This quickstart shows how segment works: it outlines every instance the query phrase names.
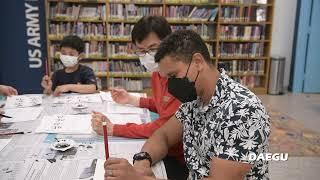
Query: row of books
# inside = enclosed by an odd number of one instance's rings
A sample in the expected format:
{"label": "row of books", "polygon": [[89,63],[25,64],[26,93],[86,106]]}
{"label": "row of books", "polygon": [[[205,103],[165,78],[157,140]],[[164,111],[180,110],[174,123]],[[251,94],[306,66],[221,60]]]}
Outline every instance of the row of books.
{"label": "row of books", "polygon": [[236,81],[249,88],[263,87],[263,77],[261,77],[252,75],[250,76],[242,76],[232,77],[232,79]]}
{"label": "row of books", "polygon": [[138,19],[146,15],[162,15],[162,6],[138,6],[134,4],[110,4],[110,11],[109,16],[110,18],[125,19]]}
{"label": "row of books", "polygon": [[[57,37],[62,38],[67,35],[72,34],[76,35],[83,38],[90,38],[90,37],[98,39],[105,39],[105,26],[101,23],[85,23],[81,22],[73,23],[68,22],[66,23],[61,22],[57,24],[49,24],[49,37]],[[112,38],[130,38],[132,30],[134,26],[133,24],[117,23],[113,24],[108,24],[107,27],[108,36]],[[193,30],[202,36],[203,39],[209,39],[210,37],[214,37],[214,25],[198,24],[200,25],[172,25],[171,27],[173,31],[184,29]],[[229,32],[228,28],[225,28],[225,31]]]}
{"label": "row of books", "polygon": [[219,1],[217,0],[163,0],[167,3],[196,3],[194,4],[199,3],[216,3]]}
{"label": "row of books", "polygon": [[49,11],[49,16],[51,19],[55,19],[55,18],[59,19],[72,20],[79,20],[77,19],[84,20],[106,20],[106,6],[104,5],[97,5],[97,4],[82,6],[84,5],[78,5],[62,2],[58,2],[52,6],[50,6]]}
{"label": "row of books", "polygon": [[[105,44],[106,43],[102,42],[95,41],[85,42],[85,48],[84,52],[85,58],[95,58],[106,57],[106,51]],[[60,52],[60,45],[58,44],[51,44],[49,47],[49,53],[50,57],[58,57]]]}
{"label": "row of books", "polygon": [[165,16],[170,20],[182,20],[180,19],[187,20],[191,20],[210,21],[214,21],[217,13],[218,12],[218,8],[211,9],[211,8],[200,7],[194,6],[195,7],[182,5],[183,6],[170,6],[166,7],[165,12]]}
{"label": "row of books", "polygon": [[109,87],[121,87],[127,90],[128,91],[142,91],[144,88],[144,84],[145,84],[143,80],[139,79],[140,80],[135,79],[123,78],[110,78],[109,83]]}
{"label": "row of books", "polygon": [[258,26],[237,26],[231,25],[225,26],[221,25],[220,28],[219,35],[220,39],[242,40],[263,40],[265,37],[265,31],[266,27],[264,25]]}
{"label": "row of books", "polygon": [[253,61],[243,60],[234,60],[230,61],[220,61],[218,62],[218,66],[219,68],[223,68],[227,71],[229,75],[234,75],[232,76],[239,75],[249,75],[247,74],[254,75],[263,75],[265,72],[265,60],[257,60]]}
{"label": "row of books", "polygon": [[264,55],[264,43],[221,43],[220,46],[220,57],[260,57]]}
{"label": "row of books", "polygon": [[118,3],[164,3],[162,2],[171,3],[182,3],[180,4],[185,3],[217,3],[218,0],[109,0],[109,2]]}
{"label": "row of books", "polygon": [[115,74],[117,73],[122,74],[126,73],[133,74],[141,74],[146,73],[146,69],[141,65],[139,61],[125,61],[118,60],[114,61],[109,61],[109,71]]}
{"label": "row of books", "polygon": [[108,62],[102,61],[94,61],[87,63],[81,62],[81,64],[85,65],[91,68],[91,70],[92,68],[94,72],[105,72],[109,71],[109,66]]}
{"label": "row of books", "polygon": [[220,0],[221,3],[227,3],[225,4],[230,3],[246,4],[253,4],[251,3],[258,4],[267,4],[267,0]]}
{"label": "row of books", "polygon": [[130,57],[136,57],[133,50],[133,44],[131,43],[109,43],[108,46],[108,53],[109,57],[120,57],[118,56],[123,57],[121,56]]}
{"label": "row of books", "polygon": [[262,22],[266,21],[267,15],[267,8],[265,7],[254,7],[248,6],[250,7],[245,7],[242,9],[239,7],[224,7],[222,8],[220,13],[222,21],[227,22],[231,22],[229,21],[236,22],[251,22],[255,21],[258,22]]}
{"label": "row of books", "polygon": [[215,28],[214,25],[199,24],[197,25],[171,25],[171,28],[173,32],[179,30],[185,29],[190,30],[192,30],[196,32],[205,40],[213,39],[211,38],[214,37],[215,32]]}
{"label": "row of books", "polygon": [[118,24],[108,24],[107,27],[107,31],[109,36],[114,38],[118,37],[125,38],[129,38],[131,37],[131,33],[134,26],[134,24],[128,24],[120,23],[122,24],[116,23]]}
{"label": "row of books", "polygon": [[76,35],[80,37],[102,37],[102,39],[105,35],[105,28],[103,24],[101,23],[85,23],[81,22],[73,23],[68,22],[66,23],[61,22],[57,24],[50,24],[49,27],[49,36],[63,37],[63,36],[67,35],[72,34]]}

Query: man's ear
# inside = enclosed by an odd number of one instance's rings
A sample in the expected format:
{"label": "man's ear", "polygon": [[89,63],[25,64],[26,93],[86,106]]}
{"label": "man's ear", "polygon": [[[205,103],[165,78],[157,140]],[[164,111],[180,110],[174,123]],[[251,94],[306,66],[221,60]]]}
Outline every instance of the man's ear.
{"label": "man's ear", "polygon": [[202,71],[204,68],[205,63],[206,63],[204,58],[200,53],[197,53],[193,54],[192,58],[192,62],[195,63],[195,67],[199,70],[197,71]]}

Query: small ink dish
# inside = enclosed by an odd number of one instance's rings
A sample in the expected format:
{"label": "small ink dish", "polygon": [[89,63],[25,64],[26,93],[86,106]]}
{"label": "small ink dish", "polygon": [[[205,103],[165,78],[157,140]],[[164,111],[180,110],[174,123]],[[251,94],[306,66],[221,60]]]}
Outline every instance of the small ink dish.
{"label": "small ink dish", "polygon": [[69,149],[70,149],[75,146],[75,142],[73,140],[69,139],[57,139],[57,141],[55,141],[55,142],[51,144],[51,149],[59,151],[65,151]]}
{"label": "small ink dish", "polygon": [[88,108],[86,104],[82,103],[77,103],[73,105],[72,108],[77,109],[84,109]]}

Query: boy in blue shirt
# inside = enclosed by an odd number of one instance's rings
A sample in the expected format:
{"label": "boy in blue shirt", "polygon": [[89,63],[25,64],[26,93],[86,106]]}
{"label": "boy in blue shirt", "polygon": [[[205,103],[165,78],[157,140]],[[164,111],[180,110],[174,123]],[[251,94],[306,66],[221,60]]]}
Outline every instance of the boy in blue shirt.
{"label": "boy in blue shirt", "polygon": [[70,36],[65,36],[60,45],[60,59],[63,65],[64,65],[64,69],[58,70],[50,77],[46,74],[42,79],[41,85],[44,89],[44,93],[49,94],[53,93],[54,96],[58,96],[62,93],[72,92],[81,93],[92,93],[96,92],[97,88],[96,82],[96,78],[92,69],[86,66],[79,64],[79,60],[83,57],[84,47],[84,42],[77,36],[70,35]]}

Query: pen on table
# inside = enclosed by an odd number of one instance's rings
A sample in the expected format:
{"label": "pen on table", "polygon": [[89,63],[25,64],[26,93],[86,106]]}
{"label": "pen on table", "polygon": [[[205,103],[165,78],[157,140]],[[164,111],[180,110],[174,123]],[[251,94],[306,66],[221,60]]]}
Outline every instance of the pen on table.
{"label": "pen on table", "polygon": [[13,132],[11,133],[0,133],[0,135],[13,135],[20,134],[24,134],[24,132]]}
{"label": "pen on table", "polygon": [[9,118],[13,118],[11,116],[3,115],[5,114],[0,114],[1,117]]}
{"label": "pen on table", "polygon": [[109,153],[108,142],[108,136],[107,131],[106,122],[104,122],[102,123],[103,127],[104,141],[105,147],[105,151],[106,161],[109,157]]}

